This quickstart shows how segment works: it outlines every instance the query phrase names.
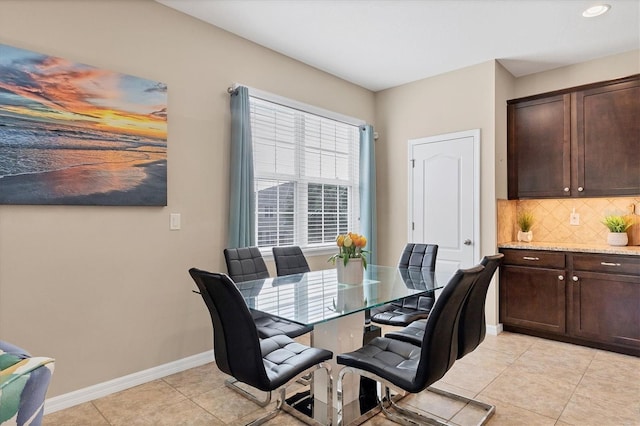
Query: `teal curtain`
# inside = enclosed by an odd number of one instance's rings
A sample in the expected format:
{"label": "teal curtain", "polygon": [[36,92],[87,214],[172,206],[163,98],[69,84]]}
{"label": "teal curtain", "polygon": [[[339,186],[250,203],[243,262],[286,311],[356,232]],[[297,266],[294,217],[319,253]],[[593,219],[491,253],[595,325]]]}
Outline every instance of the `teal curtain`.
{"label": "teal curtain", "polygon": [[368,239],[367,248],[370,252],[368,256],[368,263],[377,264],[377,220],[376,197],[376,173],[375,158],[374,131],[372,125],[364,125],[360,127],[360,233]]}
{"label": "teal curtain", "polygon": [[255,208],[253,163],[249,95],[247,87],[239,86],[231,94],[231,138],[230,161],[230,182],[228,230],[228,242],[227,247],[232,248],[255,246]]}

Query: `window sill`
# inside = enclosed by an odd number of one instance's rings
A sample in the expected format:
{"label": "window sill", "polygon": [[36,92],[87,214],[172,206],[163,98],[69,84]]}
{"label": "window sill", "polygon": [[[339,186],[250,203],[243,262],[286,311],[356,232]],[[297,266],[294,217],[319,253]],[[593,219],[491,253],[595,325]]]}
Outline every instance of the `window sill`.
{"label": "window sill", "polygon": [[[330,246],[310,247],[302,248],[303,254],[307,257],[312,257],[325,255],[326,256],[330,256],[337,252],[337,246],[332,245]],[[260,252],[265,260],[273,260],[273,253],[271,248],[259,248]]]}

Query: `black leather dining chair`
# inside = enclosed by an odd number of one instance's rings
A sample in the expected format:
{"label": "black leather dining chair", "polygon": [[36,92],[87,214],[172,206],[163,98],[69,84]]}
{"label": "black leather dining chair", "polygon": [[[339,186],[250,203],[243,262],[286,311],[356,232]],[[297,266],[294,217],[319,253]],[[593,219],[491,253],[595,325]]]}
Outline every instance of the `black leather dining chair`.
{"label": "black leather dining chair", "polygon": [[298,246],[287,246],[285,247],[273,247],[272,250],[278,276],[282,276],[308,272],[311,272],[307,261],[300,247]]}
{"label": "black leather dining chair", "polygon": [[[484,340],[486,333],[485,305],[488,289],[492,278],[503,259],[504,255],[500,253],[492,256],[486,256],[481,260],[480,264],[485,267],[464,306],[460,322],[459,347],[458,359],[475,350],[480,343]],[[417,345],[421,344],[426,325],[426,320],[419,320],[402,329],[386,333],[385,337],[391,338],[408,342]]]}
{"label": "black leather dining chair", "polygon": [[[459,324],[457,360],[462,358],[476,349],[484,339],[486,335],[485,307],[488,288],[497,269],[503,261],[504,255],[500,253],[495,255],[485,256],[480,263],[484,268],[468,297],[463,307]],[[421,345],[427,324],[427,320],[419,320],[400,330],[386,333],[385,337],[403,341],[417,345]],[[452,392],[430,387],[429,391],[479,407],[485,410],[485,414],[479,424],[484,424],[495,412],[495,406],[487,403]]]}
{"label": "black leather dining chair", "polygon": [[[438,249],[438,245],[432,244],[420,244],[410,243],[405,246],[399,261],[398,267],[407,286],[416,289],[428,289],[429,285],[425,281],[425,277],[433,276]],[[380,324],[398,326],[406,326],[417,320],[427,318],[434,302],[433,295],[408,296],[400,301],[390,303],[371,309],[371,321]]]}
{"label": "black leather dining chair", "polygon": [[[408,410],[399,406],[392,400],[390,388],[400,389],[406,392],[415,393],[420,392],[444,376],[457,359],[458,349],[458,328],[463,305],[484,267],[480,265],[469,269],[457,271],[444,288],[435,303],[427,320],[425,332],[420,346],[385,337],[378,337],[354,352],[337,355],[337,363],[346,366],[339,372],[337,387],[339,407],[338,418],[338,426],[343,422],[343,402],[342,393],[343,379],[346,374],[357,374],[377,381],[384,387],[384,397],[380,404],[381,409],[391,420],[404,424],[410,424],[412,419],[421,422],[432,422],[433,420],[419,413]],[[388,408],[394,408],[400,415],[393,414]]]}
{"label": "black leather dining chair", "polygon": [[[213,334],[215,361],[221,371],[248,385],[268,393],[279,390],[275,409],[264,416],[252,422],[251,425],[259,425],[276,416],[280,410],[284,410],[310,424],[318,424],[314,419],[306,417],[286,403],[286,385],[296,379],[322,368],[326,370],[328,378],[327,401],[332,401],[330,367],[324,362],[332,358],[333,353],[327,350],[305,346],[282,334],[264,339],[259,339],[251,314],[234,282],[225,274],[207,272],[196,268],[190,268],[189,273],[195,282],[209,311],[213,327]],[[327,417],[330,425],[332,416],[332,404],[327,404]]]}
{"label": "black leather dining chair", "polygon": [[[263,258],[258,247],[246,247],[244,248],[228,248],[224,249],[224,255],[229,275],[235,283],[269,278],[269,273]],[[299,324],[269,315],[255,310],[251,310],[258,333],[261,338],[271,337],[278,334],[284,334],[292,338],[297,337],[312,331],[314,327]]]}

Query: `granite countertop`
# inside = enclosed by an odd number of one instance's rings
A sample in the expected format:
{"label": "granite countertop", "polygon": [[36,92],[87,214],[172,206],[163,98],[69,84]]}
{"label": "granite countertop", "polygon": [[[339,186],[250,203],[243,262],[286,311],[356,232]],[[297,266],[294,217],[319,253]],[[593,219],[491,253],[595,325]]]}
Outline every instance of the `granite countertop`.
{"label": "granite countertop", "polygon": [[631,255],[640,256],[640,246],[611,246],[604,244],[588,244],[566,243],[544,242],[532,242],[528,243],[524,242],[515,242],[511,242],[498,244],[498,248],[519,249],[542,250],[572,252],[599,253],[606,254]]}

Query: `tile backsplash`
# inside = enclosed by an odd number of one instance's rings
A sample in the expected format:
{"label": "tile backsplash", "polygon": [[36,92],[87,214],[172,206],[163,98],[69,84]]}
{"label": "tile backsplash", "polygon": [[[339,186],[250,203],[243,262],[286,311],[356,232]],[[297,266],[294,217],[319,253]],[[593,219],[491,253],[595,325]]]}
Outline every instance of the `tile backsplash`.
{"label": "tile backsplash", "polygon": [[[520,212],[527,211],[532,213],[535,221],[532,228],[534,241],[543,242],[557,242],[587,244],[601,244],[606,243],[608,230],[601,222],[604,216],[613,214],[620,215],[626,215],[631,214],[633,205],[640,203],[640,197],[618,197],[614,198],[581,198],[522,200],[498,200],[498,244],[517,240],[518,227],[516,221],[517,216]],[[579,216],[580,221],[579,225],[569,225],[570,215],[574,209]],[[636,227],[640,227],[640,215],[633,215],[636,223],[631,231],[637,233]],[[629,243],[640,244],[633,237]]]}

